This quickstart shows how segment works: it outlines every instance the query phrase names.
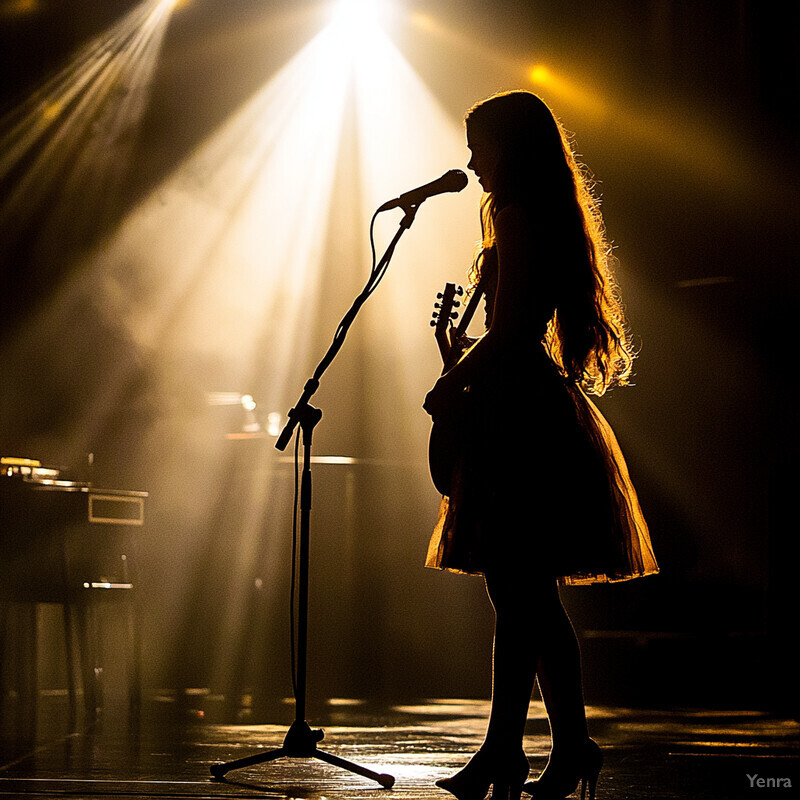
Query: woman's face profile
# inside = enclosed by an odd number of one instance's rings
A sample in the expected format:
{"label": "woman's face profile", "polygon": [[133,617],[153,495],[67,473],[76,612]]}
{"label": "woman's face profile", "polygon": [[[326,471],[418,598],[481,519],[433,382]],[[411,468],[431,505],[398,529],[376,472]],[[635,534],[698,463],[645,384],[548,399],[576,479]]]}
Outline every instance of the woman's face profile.
{"label": "woman's face profile", "polygon": [[499,149],[492,138],[478,131],[467,129],[467,146],[472,155],[466,167],[474,172],[485,193],[494,191],[494,176],[500,157]]}

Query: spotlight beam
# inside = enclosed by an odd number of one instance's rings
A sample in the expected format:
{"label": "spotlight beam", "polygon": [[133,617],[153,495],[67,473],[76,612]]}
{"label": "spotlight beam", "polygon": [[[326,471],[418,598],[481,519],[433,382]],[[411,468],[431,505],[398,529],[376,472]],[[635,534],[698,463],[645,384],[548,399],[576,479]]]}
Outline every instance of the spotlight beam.
{"label": "spotlight beam", "polygon": [[0,249],[10,246],[16,233],[35,221],[40,227],[37,237],[40,249],[64,249],[64,241],[76,241],[77,235],[91,231],[113,206],[121,180],[130,165],[130,152],[148,100],[148,94],[174,0],[144,0],[111,28],[81,49],[67,65],[0,122],[0,182],[7,181],[11,186],[0,201],[0,226],[6,233]]}

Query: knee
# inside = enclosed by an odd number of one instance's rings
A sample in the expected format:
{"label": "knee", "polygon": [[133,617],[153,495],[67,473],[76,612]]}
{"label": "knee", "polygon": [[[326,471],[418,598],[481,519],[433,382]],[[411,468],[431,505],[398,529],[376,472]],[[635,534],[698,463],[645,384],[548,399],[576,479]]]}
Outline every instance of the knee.
{"label": "knee", "polygon": [[539,577],[524,570],[509,569],[486,571],[485,578],[487,592],[496,615],[505,618],[527,619],[532,625],[539,621],[551,619],[555,614],[563,612],[556,579],[549,577]]}

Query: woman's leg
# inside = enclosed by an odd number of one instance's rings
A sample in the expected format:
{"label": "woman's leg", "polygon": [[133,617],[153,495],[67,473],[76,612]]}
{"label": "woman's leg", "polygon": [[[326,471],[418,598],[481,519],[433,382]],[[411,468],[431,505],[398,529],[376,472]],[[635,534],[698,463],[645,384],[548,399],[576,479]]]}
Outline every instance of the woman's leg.
{"label": "woman's leg", "polygon": [[528,763],[521,745],[535,678],[538,653],[535,637],[530,636],[525,612],[530,601],[523,583],[499,572],[491,571],[486,576],[487,591],[495,612],[495,630],[493,650],[493,678],[491,712],[484,743],[466,766],[453,776],[437,781],[437,785],[449,791],[461,800],[483,800],[490,786],[494,786],[492,797],[518,798],[524,781],[528,773]]}
{"label": "woman's leg", "polygon": [[544,638],[538,660],[537,679],[550,724],[553,749],[568,752],[582,746],[589,737],[584,702],[580,650],[578,640],[568,616],[559,599],[558,608],[553,614],[549,635]]}
{"label": "woman's leg", "polygon": [[556,582],[550,578],[517,574],[504,570],[500,572],[487,572],[487,590],[495,612],[492,705],[485,746],[516,752],[521,746],[534,680],[538,680],[550,723],[554,749],[568,749],[584,744],[588,736],[583,693],[579,644],[572,625],[560,599]]}
{"label": "woman's leg", "polygon": [[528,618],[532,605],[531,598],[527,597],[520,577],[510,575],[504,571],[486,571],[487,593],[494,609],[495,621],[493,647],[491,711],[483,747],[497,753],[516,754],[522,750],[522,741],[540,653],[540,643],[531,632]]}
{"label": "woman's leg", "polygon": [[589,738],[583,694],[579,644],[577,638],[564,608],[559,599],[558,606],[548,617],[550,624],[543,639],[537,667],[537,678],[548,715],[552,737],[552,748],[547,765],[537,780],[524,786],[531,795],[531,800],[552,800],[570,795],[581,784],[582,794],[588,786],[590,800],[594,798],[595,789],[603,760],[600,748]]}

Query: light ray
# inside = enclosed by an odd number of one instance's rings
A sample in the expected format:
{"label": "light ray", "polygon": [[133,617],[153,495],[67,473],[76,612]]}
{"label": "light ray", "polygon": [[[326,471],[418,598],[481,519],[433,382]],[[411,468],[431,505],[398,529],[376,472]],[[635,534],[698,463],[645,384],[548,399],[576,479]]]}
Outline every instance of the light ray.
{"label": "light ray", "polygon": [[115,205],[117,190],[131,164],[131,149],[136,140],[137,129],[148,103],[150,86],[174,0],[144,0],[114,26],[80,50],[69,64],[0,122],[0,182],[14,178],[0,205],[0,226],[7,233],[0,248],[8,247],[16,234],[36,218],[38,249],[45,253],[56,244],[63,249],[66,241],[74,241],[97,226]]}
{"label": "light ray", "polygon": [[[116,235],[89,259],[103,289],[97,307],[121,325],[140,351],[153,354],[164,393],[192,406],[191,386],[213,388],[224,375],[232,385],[247,384],[260,364],[258,404],[265,409],[284,408],[306,365],[314,328],[306,323],[321,285],[320,272],[347,86],[346,73],[330,59],[331,37],[325,31],[312,41],[130,214]],[[159,465],[158,481],[164,486],[176,486],[185,467],[186,443],[201,463],[192,497],[181,511],[186,529],[206,530],[209,520],[226,505],[215,463],[220,463],[224,444],[179,414],[151,433],[154,440],[178,433],[185,445]],[[267,448],[249,471],[244,504],[230,510],[243,513],[234,523],[243,535],[223,554],[233,573],[247,587],[263,548],[264,507],[287,507],[286,487],[267,468],[271,457]],[[232,592],[218,612],[226,643],[236,643],[247,618],[241,607],[248,593]],[[274,592],[275,575],[262,575],[264,585]],[[188,573],[180,578],[186,592],[196,576]],[[222,644],[220,655],[235,653],[235,647]],[[216,547],[220,542],[212,537],[207,546]],[[185,375],[191,374],[191,383],[182,385]]]}
{"label": "light ray", "polygon": [[[383,331],[374,342],[381,366],[394,376],[387,381],[375,376],[374,382],[379,394],[374,396],[375,407],[397,406],[395,417],[404,427],[403,437],[393,434],[395,454],[399,445],[409,448],[407,457],[424,452],[429,420],[420,409],[421,401],[440,369],[428,324],[436,294],[446,280],[463,283],[480,234],[477,213],[480,190],[474,182],[461,194],[430,198],[419,210],[413,226],[403,239],[382,290],[368,311],[371,328]],[[363,218],[382,202],[440,175],[452,167],[465,168],[466,154],[462,122],[449,117],[386,35],[375,36],[355,67],[363,196]],[[380,221],[385,241],[403,216],[398,210]],[[402,402],[380,395],[381,389],[401,393]]]}
{"label": "light ray", "polygon": [[[188,645],[172,632],[189,630],[193,591],[207,591],[209,567],[220,561],[229,565],[230,589],[221,594],[207,637],[215,646],[217,676],[226,676],[245,639],[254,578],[263,599],[278,591],[285,566],[285,516],[291,500],[286,469],[278,468],[268,440],[247,465],[236,505],[229,502],[230,463],[225,441],[206,429],[208,392],[251,392],[259,409],[286,411],[322,352],[313,349],[332,333],[322,324],[346,311],[349,290],[367,279],[368,217],[381,202],[466,162],[461,122],[448,117],[385,34],[376,28],[356,46],[343,47],[341,27],[325,28],[229,118],[85,255],[16,339],[14,358],[19,370],[49,347],[55,374],[74,386],[93,344],[81,330],[63,354],[63,336],[79,317],[89,317],[127,352],[93,380],[91,398],[67,421],[65,460],[86,452],[125,400],[131,376],[144,366],[149,372],[149,402],[157,409],[136,450],[154,456],[147,478],[159,490],[150,507],[155,524],[165,531],[154,573],[166,606],[159,611],[153,650],[166,663]],[[412,505],[424,531],[433,521],[437,499],[431,489],[424,458],[429,419],[421,409],[422,397],[440,370],[428,322],[434,295],[445,279],[462,280],[478,235],[476,186],[461,194],[428,200],[403,240],[384,282],[357,322],[359,336],[332,372],[325,399],[351,415],[337,420],[345,450],[330,455],[356,456],[361,435],[368,455],[402,465],[404,480],[400,498],[396,471],[375,478],[375,491],[384,492],[390,503]],[[60,147],[40,148],[40,142],[61,131],[75,151],[74,164],[85,158],[101,177],[115,168],[65,123],[90,116],[116,74],[113,57],[98,46],[80,72],[82,83],[67,81],[30,104],[36,115],[19,129],[17,160],[4,162],[10,177],[21,154],[41,150],[41,171],[70,166],[59,161]],[[376,227],[378,248],[386,245],[399,219],[386,213]],[[99,104],[111,114],[123,97]],[[235,543],[218,533],[236,527]]]}
{"label": "light ray", "polygon": [[736,136],[737,127],[723,129],[706,108],[693,107],[677,98],[643,99],[626,96],[623,88],[610,84],[600,69],[582,71],[574,69],[571,53],[565,58],[531,62],[531,53],[493,48],[481,40],[442,24],[436,17],[416,11],[412,16],[412,23],[420,33],[461,53],[472,62],[483,63],[500,81],[499,88],[532,88],[566,120],[575,120],[582,130],[597,126],[604,140],[630,152],[631,147],[645,159],[654,157],[701,189],[728,193],[728,199],[748,198],[759,204],[769,199],[770,181],[762,179],[766,170],[783,185],[785,177]]}

